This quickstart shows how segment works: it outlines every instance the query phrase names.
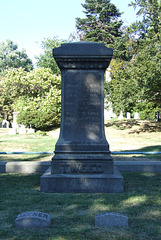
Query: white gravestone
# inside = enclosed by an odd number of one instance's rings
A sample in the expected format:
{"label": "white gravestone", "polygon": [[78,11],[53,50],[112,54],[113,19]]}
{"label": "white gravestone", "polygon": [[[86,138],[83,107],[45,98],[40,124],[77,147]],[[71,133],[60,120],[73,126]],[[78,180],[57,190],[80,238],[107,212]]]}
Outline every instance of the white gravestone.
{"label": "white gravestone", "polygon": [[2,128],[9,128],[9,122],[8,121],[4,119],[2,122]]}
{"label": "white gravestone", "polygon": [[123,112],[121,111],[119,116],[118,119],[118,120],[122,120],[124,117],[123,116]]}
{"label": "white gravestone", "polygon": [[131,119],[131,115],[130,112],[127,112],[126,114],[126,118],[129,119]]}
{"label": "white gravestone", "polygon": [[134,119],[137,119],[135,120],[140,119],[140,116],[138,112],[135,112],[134,115]]}
{"label": "white gravestone", "polygon": [[13,115],[13,119],[12,128],[18,128],[17,120],[18,112],[14,112],[12,113]]}
{"label": "white gravestone", "polygon": [[35,133],[35,129],[31,128],[30,128],[28,129],[27,130],[27,134],[34,134]]}
{"label": "white gravestone", "polygon": [[19,134],[26,134],[27,132],[26,127],[25,129],[25,125],[21,125],[19,129]]}

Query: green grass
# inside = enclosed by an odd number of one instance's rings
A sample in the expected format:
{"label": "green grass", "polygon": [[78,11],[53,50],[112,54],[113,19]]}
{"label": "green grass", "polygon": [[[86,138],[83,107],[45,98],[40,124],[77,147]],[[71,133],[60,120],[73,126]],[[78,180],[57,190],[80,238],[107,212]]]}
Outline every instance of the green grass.
{"label": "green grass", "polygon": [[[125,160],[129,161],[131,157],[132,158],[135,158],[136,162],[138,160],[139,162],[139,160],[148,158],[148,160],[159,160],[160,162],[161,158],[161,154],[147,154],[149,155],[143,154],[135,154],[131,155],[129,154],[127,155],[112,155],[115,160]],[[141,148],[138,150],[135,151],[138,152],[136,151],[141,152],[161,152],[161,145],[157,145],[153,146],[150,146]],[[129,152],[133,151],[136,152],[133,150],[128,150],[126,151],[125,149],[125,152]],[[118,156],[120,157],[117,157]]]}
{"label": "green grass", "polygon": [[[5,174],[0,174],[0,239],[13,240],[160,240],[161,234],[161,194],[160,190],[161,182],[161,174],[139,173],[124,173],[125,185],[125,192],[118,194],[60,194],[44,193],[40,192],[40,175]],[[14,221],[17,215],[26,211],[42,211],[50,214],[52,218],[52,222],[49,229],[34,230],[30,229],[14,229]],[[94,225],[94,215],[102,212],[116,212],[124,214],[129,217],[129,228],[96,228]]]}
{"label": "green grass", "polygon": [[[57,139],[52,137],[53,136],[43,136],[38,133],[33,134],[29,135],[9,135],[7,134],[8,130],[4,129],[0,129],[0,151],[3,152],[43,152],[54,151],[55,147],[55,142],[56,144]],[[0,155],[0,161],[24,161],[22,160],[29,161],[51,160],[51,155],[39,155],[41,154],[35,155],[36,154],[32,155]]]}
{"label": "green grass", "polygon": [[[108,121],[105,125],[105,129],[111,152],[112,151],[146,151],[161,151],[161,123],[158,123],[150,121],[144,121],[131,119],[131,120]],[[54,151],[58,135],[55,131],[50,132],[45,136],[43,136],[37,132],[37,133],[29,135],[8,135],[8,129],[0,129],[0,152],[43,152]],[[0,155],[0,161],[40,161],[51,160],[52,155],[37,155]],[[138,161],[143,160],[161,160],[161,155],[136,155],[113,155],[114,160],[134,160]]]}

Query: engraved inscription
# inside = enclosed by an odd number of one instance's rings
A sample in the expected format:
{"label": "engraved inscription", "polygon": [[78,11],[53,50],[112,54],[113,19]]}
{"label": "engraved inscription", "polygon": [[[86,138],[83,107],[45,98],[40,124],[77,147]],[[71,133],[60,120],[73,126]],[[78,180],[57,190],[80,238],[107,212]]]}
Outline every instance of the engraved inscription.
{"label": "engraved inscription", "polygon": [[18,218],[19,221],[21,218],[25,218],[30,217],[30,218],[34,217],[39,218],[48,219],[49,217],[49,215],[45,213],[39,212],[26,212],[19,214],[17,218]]}
{"label": "engraved inscription", "polygon": [[97,71],[89,71],[85,72],[77,71],[71,70],[73,71],[66,71],[65,77],[64,88],[64,98],[63,105],[64,103],[63,117],[64,121],[63,122],[63,135],[64,140],[68,140],[70,137],[70,141],[79,139],[79,141],[100,141],[102,138],[102,117],[103,105],[101,104],[103,97],[102,92],[103,84],[101,76]]}
{"label": "engraved inscription", "polygon": [[98,174],[103,173],[104,171],[101,164],[74,164],[70,165],[64,164],[62,164],[60,165],[61,171],[64,174],[84,174],[82,173],[87,174],[95,174],[93,173]]}

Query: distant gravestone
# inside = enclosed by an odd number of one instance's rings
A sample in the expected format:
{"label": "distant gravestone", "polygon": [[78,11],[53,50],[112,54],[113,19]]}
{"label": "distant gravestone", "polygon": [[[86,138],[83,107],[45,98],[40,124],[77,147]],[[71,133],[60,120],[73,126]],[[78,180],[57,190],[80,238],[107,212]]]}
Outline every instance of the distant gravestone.
{"label": "distant gravestone", "polygon": [[10,135],[16,135],[17,131],[16,128],[9,128],[8,133]]}
{"label": "distant gravestone", "polygon": [[135,120],[140,119],[140,116],[138,112],[135,112],[134,115],[134,119],[137,119]]}
{"label": "distant gravestone", "polygon": [[125,117],[123,117],[123,112],[121,111],[119,116],[118,119],[121,120]]}
{"label": "distant gravestone", "polygon": [[18,127],[17,120],[18,112],[14,112],[12,113],[13,115],[13,119],[12,128],[17,128]]}
{"label": "distant gravestone", "polygon": [[29,212],[25,212],[18,215],[15,221],[15,227],[18,228],[39,228],[37,229],[44,228],[48,228],[50,226],[51,222],[51,216],[49,214],[41,212],[31,211]]}
{"label": "distant gravestone", "polygon": [[126,118],[129,119],[131,119],[131,115],[130,112],[127,112],[126,114]]}
{"label": "distant gravestone", "polygon": [[19,129],[19,134],[26,134],[27,132],[26,127],[25,129],[25,125],[21,125]]}
{"label": "distant gravestone", "polygon": [[35,133],[35,129],[31,128],[30,128],[28,129],[27,130],[27,134],[34,134]]}
{"label": "distant gravestone", "polygon": [[4,119],[2,122],[2,128],[9,128],[9,122],[8,121]]}
{"label": "distant gravestone", "polygon": [[98,227],[128,227],[128,217],[124,215],[114,212],[106,212],[104,213],[103,213],[95,215],[95,226]]}

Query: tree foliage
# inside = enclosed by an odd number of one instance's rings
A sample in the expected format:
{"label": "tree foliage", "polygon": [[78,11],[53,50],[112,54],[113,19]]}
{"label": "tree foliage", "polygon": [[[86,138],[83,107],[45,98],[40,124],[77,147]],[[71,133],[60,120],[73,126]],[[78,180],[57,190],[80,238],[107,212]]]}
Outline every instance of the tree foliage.
{"label": "tree foliage", "polygon": [[121,110],[123,113],[130,112],[131,112],[136,103],[139,99],[139,92],[138,83],[135,79],[131,79],[131,69],[129,68],[130,64],[128,62],[122,61],[112,60],[110,67],[111,67],[111,80],[110,82],[105,84],[105,93],[107,97],[112,103],[113,109],[116,114],[119,115]]}
{"label": "tree foliage", "polygon": [[36,129],[44,130],[48,130],[53,128],[59,126],[60,122],[61,108],[61,91],[56,88],[56,86],[52,86],[49,91],[50,92],[45,92],[45,94],[41,97],[21,98],[16,102],[16,108],[19,112],[18,116],[17,121],[19,124],[23,124],[27,127],[31,126],[32,127]]}
{"label": "tree foliage", "polygon": [[0,75],[4,76],[7,72],[9,70],[13,68],[19,68],[21,67],[25,69],[25,71],[29,71],[33,69],[33,65],[32,62],[28,57],[25,50],[24,49],[21,51],[18,50],[18,45],[12,41],[11,40],[7,40],[6,43],[2,42],[0,44]]}
{"label": "tree foliage", "polygon": [[108,94],[110,90],[110,100],[112,101],[115,112],[118,114],[121,109],[124,112],[129,111],[132,113],[136,111],[140,112],[142,118],[154,118],[154,112],[159,110],[161,103],[161,47],[160,40],[161,26],[160,13],[159,9],[160,9],[159,1],[141,0],[134,0],[136,1],[130,4],[135,7],[139,7],[137,14],[143,14],[143,20],[139,22],[133,23],[127,30],[127,34],[129,34],[131,39],[131,48],[130,50],[133,54],[133,59],[127,62],[120,62],[116,61],[115,64],[111,64],[112,72],[111,71],[112,81],[108,85],[107,90]]}
{"label": "tree foliage", "polygon": [[160,37],[161,31],[160,33],[161,23],[161,4],[160,0],[134,0],[128,5],[134,7],[135,10],[137,6],[139,9],[136,14],[143,17],[142,21],[136,22],[133,26],[138,32],[139,30],[139,36],[143,38],[146,37],[146,34],[153,34],[157,35],[158,40]]}
{"label": "tree foliage", "polygon": [[60,47],[62,43],[64,43],[67,41],[63,40],[58,40],[55,36],[53,39],[49,38],[48,38],[41,42],[41,46],[44,51],[45,52],[38,57],[37,58],[37,66],[39,67],[50,68],[52,70],[53,74],[60,74],[60,71],[53,57],[52,53],[54,48]]}
{"label": "tree foliage", "polygon": [[83,40],[99,42],[102,42],[107,44],[112,43],[114,42],[116,38],[121,36],[121,33],[120,28],[122,24],[122,21],[117,19],[121,16],[121,14],[114,4],[110,3],[110,0],[86,0],[84,5],[83,3],[82,5],[85,10],[84,12],[86,16],[87,17],[82,19],[80,18],[76,18],[76,27],[79,31],[83,33]]}
{"label": "tree foliage", "polygon": [[53,127],[59,124],[60,120],[60,108],[61,100],[60,102],[61,94],[61,81],[60,76],[53,75],[51,69],[41,68],[35,69],[27,73],[24,69],[21,68],[17,69],[11,69],[5,77],[1,79],[0,86],[1,95],[0,98],[2,104],[0,107],[2,117],[9,120],[12,119],[12,111],[19,111],[18,122],[27,126],[31,126],[37,129],[45,129]]}

